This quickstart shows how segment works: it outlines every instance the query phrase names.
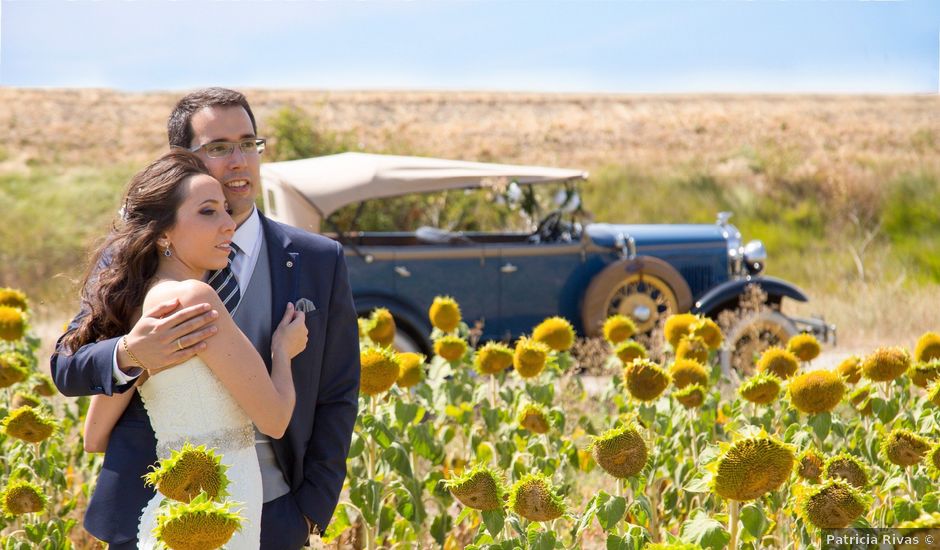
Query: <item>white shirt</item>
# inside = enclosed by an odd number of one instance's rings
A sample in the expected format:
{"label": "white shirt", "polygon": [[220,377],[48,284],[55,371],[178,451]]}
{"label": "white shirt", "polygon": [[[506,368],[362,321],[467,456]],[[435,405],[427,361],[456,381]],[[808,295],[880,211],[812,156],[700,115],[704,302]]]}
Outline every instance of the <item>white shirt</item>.
{"label": "white shirt", "polygon": [[[244,296],[257,262],[263,237],[260,219],[260,214],[254,206],[250,215],[236,230],[232,240],[239,250],[232,262],[232,269],[239,284],[240,293]],[[134,380],[140,375],[129,375],[120,370],[117,359],[117,343],[113,353],[113,360],[112,373],[115,385],[124,385]]]}

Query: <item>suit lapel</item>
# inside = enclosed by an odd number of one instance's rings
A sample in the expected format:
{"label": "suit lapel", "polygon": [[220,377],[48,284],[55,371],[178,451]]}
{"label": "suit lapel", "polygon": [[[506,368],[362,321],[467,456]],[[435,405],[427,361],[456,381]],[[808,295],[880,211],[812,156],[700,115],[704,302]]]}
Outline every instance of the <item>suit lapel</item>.
{"label": "suit lapel", "polygon": [[268,249],[271,284],[271,291],[272,301],[271,305],[272,335],[284,315],[284,309],[288,302],[294,302],[299,298],[295,295],[297,291],[297,279],[299,254],[292,250],[292,243],[289,237],[275,224],[262,215],[260,218]]}

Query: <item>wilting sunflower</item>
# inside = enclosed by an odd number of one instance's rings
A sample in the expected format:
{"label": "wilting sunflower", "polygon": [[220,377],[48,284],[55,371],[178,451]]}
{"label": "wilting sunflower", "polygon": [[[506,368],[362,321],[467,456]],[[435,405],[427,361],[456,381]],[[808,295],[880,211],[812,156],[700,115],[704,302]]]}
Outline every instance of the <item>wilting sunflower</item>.
{"label": "wilting sunflower", "polygon": [[609,474],[617,478],[624,479],[636,475],[642,471],[648,461],[648,448],[643,438],[633,425],[624,424],[619,427],[611,429],[593,439],[588,449],[597,464]]}
{"label": "wilting sunflower", "polygon": [[792,353],[779,347],[770,347],[763,352],[757,362],[757,370],[760,372],[768,372],[783,380],[788,378],[795,374],[799,367],[799,359]]}
{"label": "wilting sunflower", "polygon": [[877,349],[867,357],[862,364],[862,371],[864,376],[869,379],[876,382],[885,382],[894,380],[904,374],[910,367],[912,361],[910,356],[905,349],[898,347],[882,347]]}
{"label": "wilting sunflower", "polygon": [[408,388],[418,384],[424,378],[424,370],[423,370],[425,358],[423,354],[411,352],[402,352],[396,354],[399,362],[400,371],[396,384],[402,388]]}
{"label": "wilting sunflower", "polygon": [[0,388],[8,387],[24,380],[29,376],[29,372],[26,359],[21,354],[14,352],[0,353]]}
{"label": "wilting sunflower", "polygon": [[552,350],[560,352],[570,349],[574,342],[575,333],[573,327],[566,319],[558,316],[547,318],[534,328],[532,339],[542,342],[549,346]]}
{"label": "wilting sunflower", "polygon": [[904,521],[897,525],[897,529],[906,535],[910,544],[896,544],[892,546],[892,550],[922,550],[926,541],[928,536],[935,542],[940,540],[940,512],[935,512],[931,513],[923,513],[917,518],[913,520]]}
{"label": "wilting sunflower", "polygon": [[823,469],[823,476],[827,479],[840,479],[844,480],[854,487],[864,490],[868,485],[869,481],[869,477],[867,469],[857,458],[847,453],[843,452],[839,454],[829,458],[826,462]]}
{"label": "wilting sunflower", "polygon": [[681,405],[688,409],[700,407],[704,402],[706,395],[706,388],[700,384],[692,384],[684,387],[673,392],[672,395]]}
{"label": "wilting sunflower", "polygon": [[240,514],[232,510],[235,503],[220,503],[209,500],[205,494],[201,494],[188,503],[174,503],[157,516],[157,525],[153,530],[154,536],[172,550],[211,550],[219,548],[229,541],[234,533],[239,530],[244,519]]}
{"label": "wilting sunflower", "polygon": [[921,462],[926,454],[930,449],[930,445],[927,440],[910,431],[902,429],[896,429],[889,433],[882,443],[881,448],[882,453],[894,464],[904,467],[913,466]]}
{"label": "wilting sunflower", "polygon": [[384,308],[376,308],[372,313],[366,326],[366,332],[369,338],[375,343],[382,347],[390,346],[394,341],[396,327],[394,318],[388,309]]}
{"label": "wilting sunflower", "polygon": [[361,365],[360,392],[371,396],[388,391],[397,380],[400,373],[400,366],[399,361],[395,353],[389,349],[372,346],[361,351],[360,355]]}
{"label": "wilting sunflower", "polygon": [[940,359],[940,334],[932,332],[926,332],[918,340],[915,347],[914,356],[914,361],[919,362],[928,362],[936,359]]}
{"label": "wilting sunflower", "polygon": [[675,352],[676,360],[693,360],[705,365],[708,359],[709,349],[704,340],[700,338],[692,336],[686,336],[681,339]]}
{"label": "wilting sunflower", "polygon": [[730,445],[712,467],[714,474],[712,485],[715,492],[723,498],[739,501],[746,501],[756,499],[778,488],[789,478],[794,466],[794,452],[789,446],[763,433],[758,436],[739,440]]}
{"label": "wilting sunflower", "polygon": [[51,377],[43,373],[34,373],[34,383],[31,389],[31,391],[40,396],[45,397],[50,397],[56,394],[56,390]]}
{"label": "wilting sunflower", "polygon": [[856,384],[861,378],[862,373],[861,366],[862,359],[857,355],[853,355],[843,360],[837,367],[836,370],[848,384]]}
{"label": "wilting sunflower", "polygon": [[448,333],[454,331],[459,325],[462,319],[461,312],[458,303],[452,298],[448,296],[436,296],[429,309],[429,317],[432,325],[443,332]]}
{"label": "wilting sunflower", "polygon": [[643,401],[652,401],[659,397],[670,383],[669,374],[659,365],[647,359],[636,359],[624,367],[624,378],[627,389],[634,398]]}
{"label": "wilting sunflower", "polygon": [[701,338],[709,349],[714,350],[718,349],[721,345],[723,340],[721,329],[715,321],[704,316],[691,325],[690,330],[690,335],[694,337]]}
{"label": "wilting sunflower", "polygon": [[802,361],[807,362],[817,357],[820,353],[821,347],[817,339],[812,334],[806,333],[802,333],[792,336],[787,344],[787,349]]}
{"label": "wilting sunflower", "polygon": [[555,492],[548,478],[542,474],[530,474],[526,475],[514,484],[510,492],[509,507],[517,514],[531,521],[542,522],[556,519],[564,514],[565,508],[563,501]]}
{"label": "wilting sunflower", "polygon": [[815,483],[819,482],[825,463],[823,459],[816,450],[810,448],[801,453],[797,460],[797,474],[804,479]]}
{"label": "wilting sunflower", "polygon": [[609,317],[605,322],[603,328],[603,333],[606,340],[612,345],[616,345],[630,338],[635,334],[637,329],[632,319],[625,315],[619,314]]}
{"label": "wilting sunflower", "polygon": [[788,392],[792,405],[801,412],[808,414],[815,414],[830,411],[840,403],[846,390],[845,384],[840,376],[833,371],[825,370],[814,370],[793,377],[788,384]]}
{"label": "wilting sunflower", "polygon": [[866,385],[855,389],[848,397],[849,400],[853,408],[862,416],[871,416],[873,411],[872,410],[873,405],[872,400],[872,389],[870,385]]}
{"label": "wilting sunflower", "polygon": [[741,384],[738,390],[738,394],[743,398],[749,402],[761,405],[765,405],[770,403],[777,399],[781,389],[781,380],[774,375],[768,372],[763,372],[751,377]]}
{"label": "wilting sunflower", "polygon": [[671,365],[669,371],[675,388],[681,389],[689,385],[697,384],[703,386],[708,385],[708,373],[702,364],[694,360],[688,359],[677,360]]}
{"label": "wilting sunflower", "polygon": [[488,342],[477,350],[474,359],[474,365],[477,371],[482,374],[496,374],[504,370],[513,364],[513,350],[506,345],[498,342]]}
{"label": "wilting sunflower", "polygon": [[0,340],[15,341],[19,340],[24,336],[26,325],[26,320],[22,311],[14,307],[8,306],[0,306]]}
{"label": "wilting sunflower", "polygon": [[57,425],[55,420],[37,408],[24,406],[10,412],[0,423],[7,435],[30,443],[39,443],[52,435]]}
{"label": "wilting sunflower", "polygon": [[912,365],[908,373],[912,383],[922,388],[927,388],[934,381],[940,378],[940,359],[934,359],[927,362],[917,362]]}
{"label": "wilting sunflower", "polygon": [[521,337],[517,342],[514,352],[513,364],[516,371],[522,378],[531,378],[536,376],[541,373],[545,366],[549,354],[551,350],[546,344],[525,337]]}
{"label": "wilting sunflower", "polygon": [[22,292],[18,290],[10,288],[0,288],[0,306],[9,306],[24,311],[28,311],[28,301],[26,295]]}
{"label": "wilting sunflower", "polygon": [[700,319],[694,315],[687,312],[682,314],[675,314],[668,317],[664,325],[664,336],[667,342],[675,349],[679,344],[680,340],[691,332],[691,327]]}
{"label": "wilting sunflower", "polygon": [[445,335],[434,341],[434,350],[436,354],[450,362],[454,362],[459,360],[466,354],[468,347],[466,340],[458,336],[452,335]]}
{"label": "wilting sunflower", "polygon": [[484,511],[502,508],[506,497],[506,490],[501,477],[491,469],[483,465],[476,465],[462,475],[445,481],[444,486],[464,505],[470,508]]}
{"label": "wilting sunflower", "polygon": [[34,407],[40,407],[42,403],[41,399],[36,395],[29,392],[21,391],[17,391],[11,400],[11,408],[19,408],[23,406]]}
{"label": "wilting sunflower", "polygon": [[535,403],[529,403],[523,407],[518,416],[518,423],[522,428],[537,434],[543,434],[548,432],[551,426],[549,421],[547,412],[543,406]]}
{"label": "wilting sunflower", "polygon": [[807,521],[816,527],[822,529],[841,529],[847,527],[865,512],[869,508],[871,499],[862,494],[858,489],[842,480],[830,480],[823,485],[805,490],[799,495],[798,500],[800,504],[800,515]]}
{"label": "wilting sunflower", "polygon": [[169,458],[160,460],[158,466],[144,476],[145,483],[154,487],[166,497],[176,501],[187,503],[203,492],[212,500],[219,500],[227,495],[226,488],[230,482],[226,474],[228,466],[221,463],[221,456],[216,454],[213,449],[207,449],[205,445],[195,446],[187,441],[180,450],[172,450]]}
{"label": "wilting sunflower", "polygon": [[631,340],[627,340],[617,345],[615,349],[615,353],[619,360],[625,365],[636,359],[644,359],[648,357],[648,354],[646,348],[638,342]]}
{"label": "wilting sunflower", "polygon": [[0,499],[2,499],[2,509],[5,514],[13,516],[29,513],[35,513],[44,511],[47,504],[47,498],[38,485],[22,480],[14,480],[9,483],[0,495]]}

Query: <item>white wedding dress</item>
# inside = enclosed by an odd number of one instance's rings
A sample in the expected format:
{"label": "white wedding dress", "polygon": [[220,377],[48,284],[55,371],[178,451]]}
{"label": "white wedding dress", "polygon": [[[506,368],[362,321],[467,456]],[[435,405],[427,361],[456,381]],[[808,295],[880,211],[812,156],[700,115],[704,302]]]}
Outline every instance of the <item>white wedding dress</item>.
{"label": "white wedding dress", "polygon": [[[195,357],[179,365],[157,374],[140,386],[139,390],[156,436],[158,459],[170,457],[170,450],[179,450],[187,441],[194,445],[205,445],[222,455],[222,463],[229,466],[226,474],[230,481],[227,499],[242,503],[234,509],[240,509],[244,520],[241,528],[224,547],[229,550],[257,550],[260,545],[260,528],[263,500],[262,479],[254,442],[255,434],[252,422],[201,358]],[[139,549],[154,549],[162,547],[153,535],[158,509],[164,497],[158,492],[143,510],[138,531]]]}

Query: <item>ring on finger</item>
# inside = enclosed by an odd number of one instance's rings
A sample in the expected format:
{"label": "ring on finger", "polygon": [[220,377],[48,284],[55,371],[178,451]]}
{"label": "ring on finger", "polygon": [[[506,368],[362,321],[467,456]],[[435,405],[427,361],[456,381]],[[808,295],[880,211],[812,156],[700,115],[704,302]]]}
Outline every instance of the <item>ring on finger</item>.
{"label": "ring on finger", "polygon": [[181,340],[179,337],[176,342],[177,344],[178,349],[181,351],[184,349],[181,344]]}

